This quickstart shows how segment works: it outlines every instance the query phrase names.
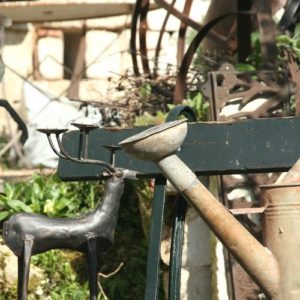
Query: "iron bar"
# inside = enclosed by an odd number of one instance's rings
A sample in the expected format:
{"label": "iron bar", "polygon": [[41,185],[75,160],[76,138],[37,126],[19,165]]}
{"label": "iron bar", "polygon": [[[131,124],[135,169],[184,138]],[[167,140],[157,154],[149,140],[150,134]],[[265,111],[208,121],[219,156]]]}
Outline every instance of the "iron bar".
{"label": "iron bar", "polygon": [[163,220],[165,202],[166,182],[165,178],[157,178],[155,181],[155,186],[153,198],[151,224],[149,245],[147,259],[146,284],[145,291],[145,295],[144,300],[159,300],[159,291],[160,275],[159,271],[160,259],[160,248]]}

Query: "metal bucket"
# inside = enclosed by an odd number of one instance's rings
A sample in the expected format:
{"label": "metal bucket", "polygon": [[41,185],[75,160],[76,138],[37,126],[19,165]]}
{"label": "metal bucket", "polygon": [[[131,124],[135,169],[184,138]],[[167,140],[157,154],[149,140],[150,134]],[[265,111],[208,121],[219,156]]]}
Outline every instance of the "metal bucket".
{"label": "metal bucket", "polygon": [[272,252],[278,263],[280,275],[280,287],[278,299],[285,300],[300,300],[300,182],[293,184],[281,184],[265,185],[261,186],[261,205],[266,207],[263,217],[263,238],[265,246]]}

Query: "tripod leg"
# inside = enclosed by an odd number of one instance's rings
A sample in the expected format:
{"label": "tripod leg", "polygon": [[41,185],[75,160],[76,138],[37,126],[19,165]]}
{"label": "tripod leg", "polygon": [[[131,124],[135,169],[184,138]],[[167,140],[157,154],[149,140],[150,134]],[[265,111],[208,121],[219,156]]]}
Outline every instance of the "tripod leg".
{"label": "tripod leg", "polygon": [[88,270],[89,282],[90,296],[90,300],[97,300],[98,292],[98,280],[97,275],[98,271],[97,250],[97,239],[93,237],[87,239],[87,256]]}
{"label": "tripod leg", "polygon": [[23,248],[21,257],[18,257],[18,300],[26,300],[27,298],[27,290],[29,277],[30,265],[31,256],[33,243],[33,239],[26,239],[28,240],[24,240]]}

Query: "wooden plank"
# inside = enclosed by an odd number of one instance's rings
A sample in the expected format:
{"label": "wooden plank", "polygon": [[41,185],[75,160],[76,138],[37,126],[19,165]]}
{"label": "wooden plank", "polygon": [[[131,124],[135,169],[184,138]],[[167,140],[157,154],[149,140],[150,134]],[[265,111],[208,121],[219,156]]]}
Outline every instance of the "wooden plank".
{"label": "wooden plank", "polygon": [[[62,21],[71,20],[75,20],[106,17],[117,16],[127,14],[131,14],[135,4],[134,0],[121,1],[93,0],[71,0],[63,2],[61,1],[52,1],[48,0],[48,1],[5,2],[0,4],[0,10],[2,14],[12,19],[13,23],[40,22]],[[156,5],[151,5],[151,9],[159,7]]]}
{"label": "wooden plank", "polygon": [[[250,120],[245,120],[232,123],[190,123],[187,136],[178,154],[181,159],[195,172],[200,175],[247,173],[279,171],[286,171],[293,165],[300,156],[300,117],[281,118]],[[107,144],[114,144],[145,129],[145,127],[131,129],[117,130],[98,129],[92,132],[90,137],[89,158],[109,161],[109,152],[101,146]],[[76,180],[97,179],[101,178],[100,174],[103,169],[98,166],[84,165],[60,159],[58,169],[59,176],[64,180]],[[117,166],[137,171],[146,177],[161,176],[160,172],[154,163],[137,160],[121,150],[117,155],[116,162]],[[79,136],[78,131],[73,131],[63,135],[63,143],[68,152],[76,157],[78,150]]]}

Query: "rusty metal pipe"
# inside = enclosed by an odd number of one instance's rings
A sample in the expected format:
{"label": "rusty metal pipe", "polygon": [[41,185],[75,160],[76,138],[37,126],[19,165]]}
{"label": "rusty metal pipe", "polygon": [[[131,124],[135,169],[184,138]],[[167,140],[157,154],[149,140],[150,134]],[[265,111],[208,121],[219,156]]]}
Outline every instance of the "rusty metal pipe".
{"label": "rusty metal pipe", "polygon": [[141,133],[123,141],[120,144],[127,152],[143,160],[150,160],[156,162],[164,175],[195,209],[225,246],[240,263],[256,282],[264,291],[266,295],[274,300],[284,300],[279,297],[280,280],[278,263],[270,251],[259,243],[233,216],[199,181],[196,176],[178,157],[175,153],[183,141],[187,133],[187,125],[186,120],[180,120],[153,127]]}

